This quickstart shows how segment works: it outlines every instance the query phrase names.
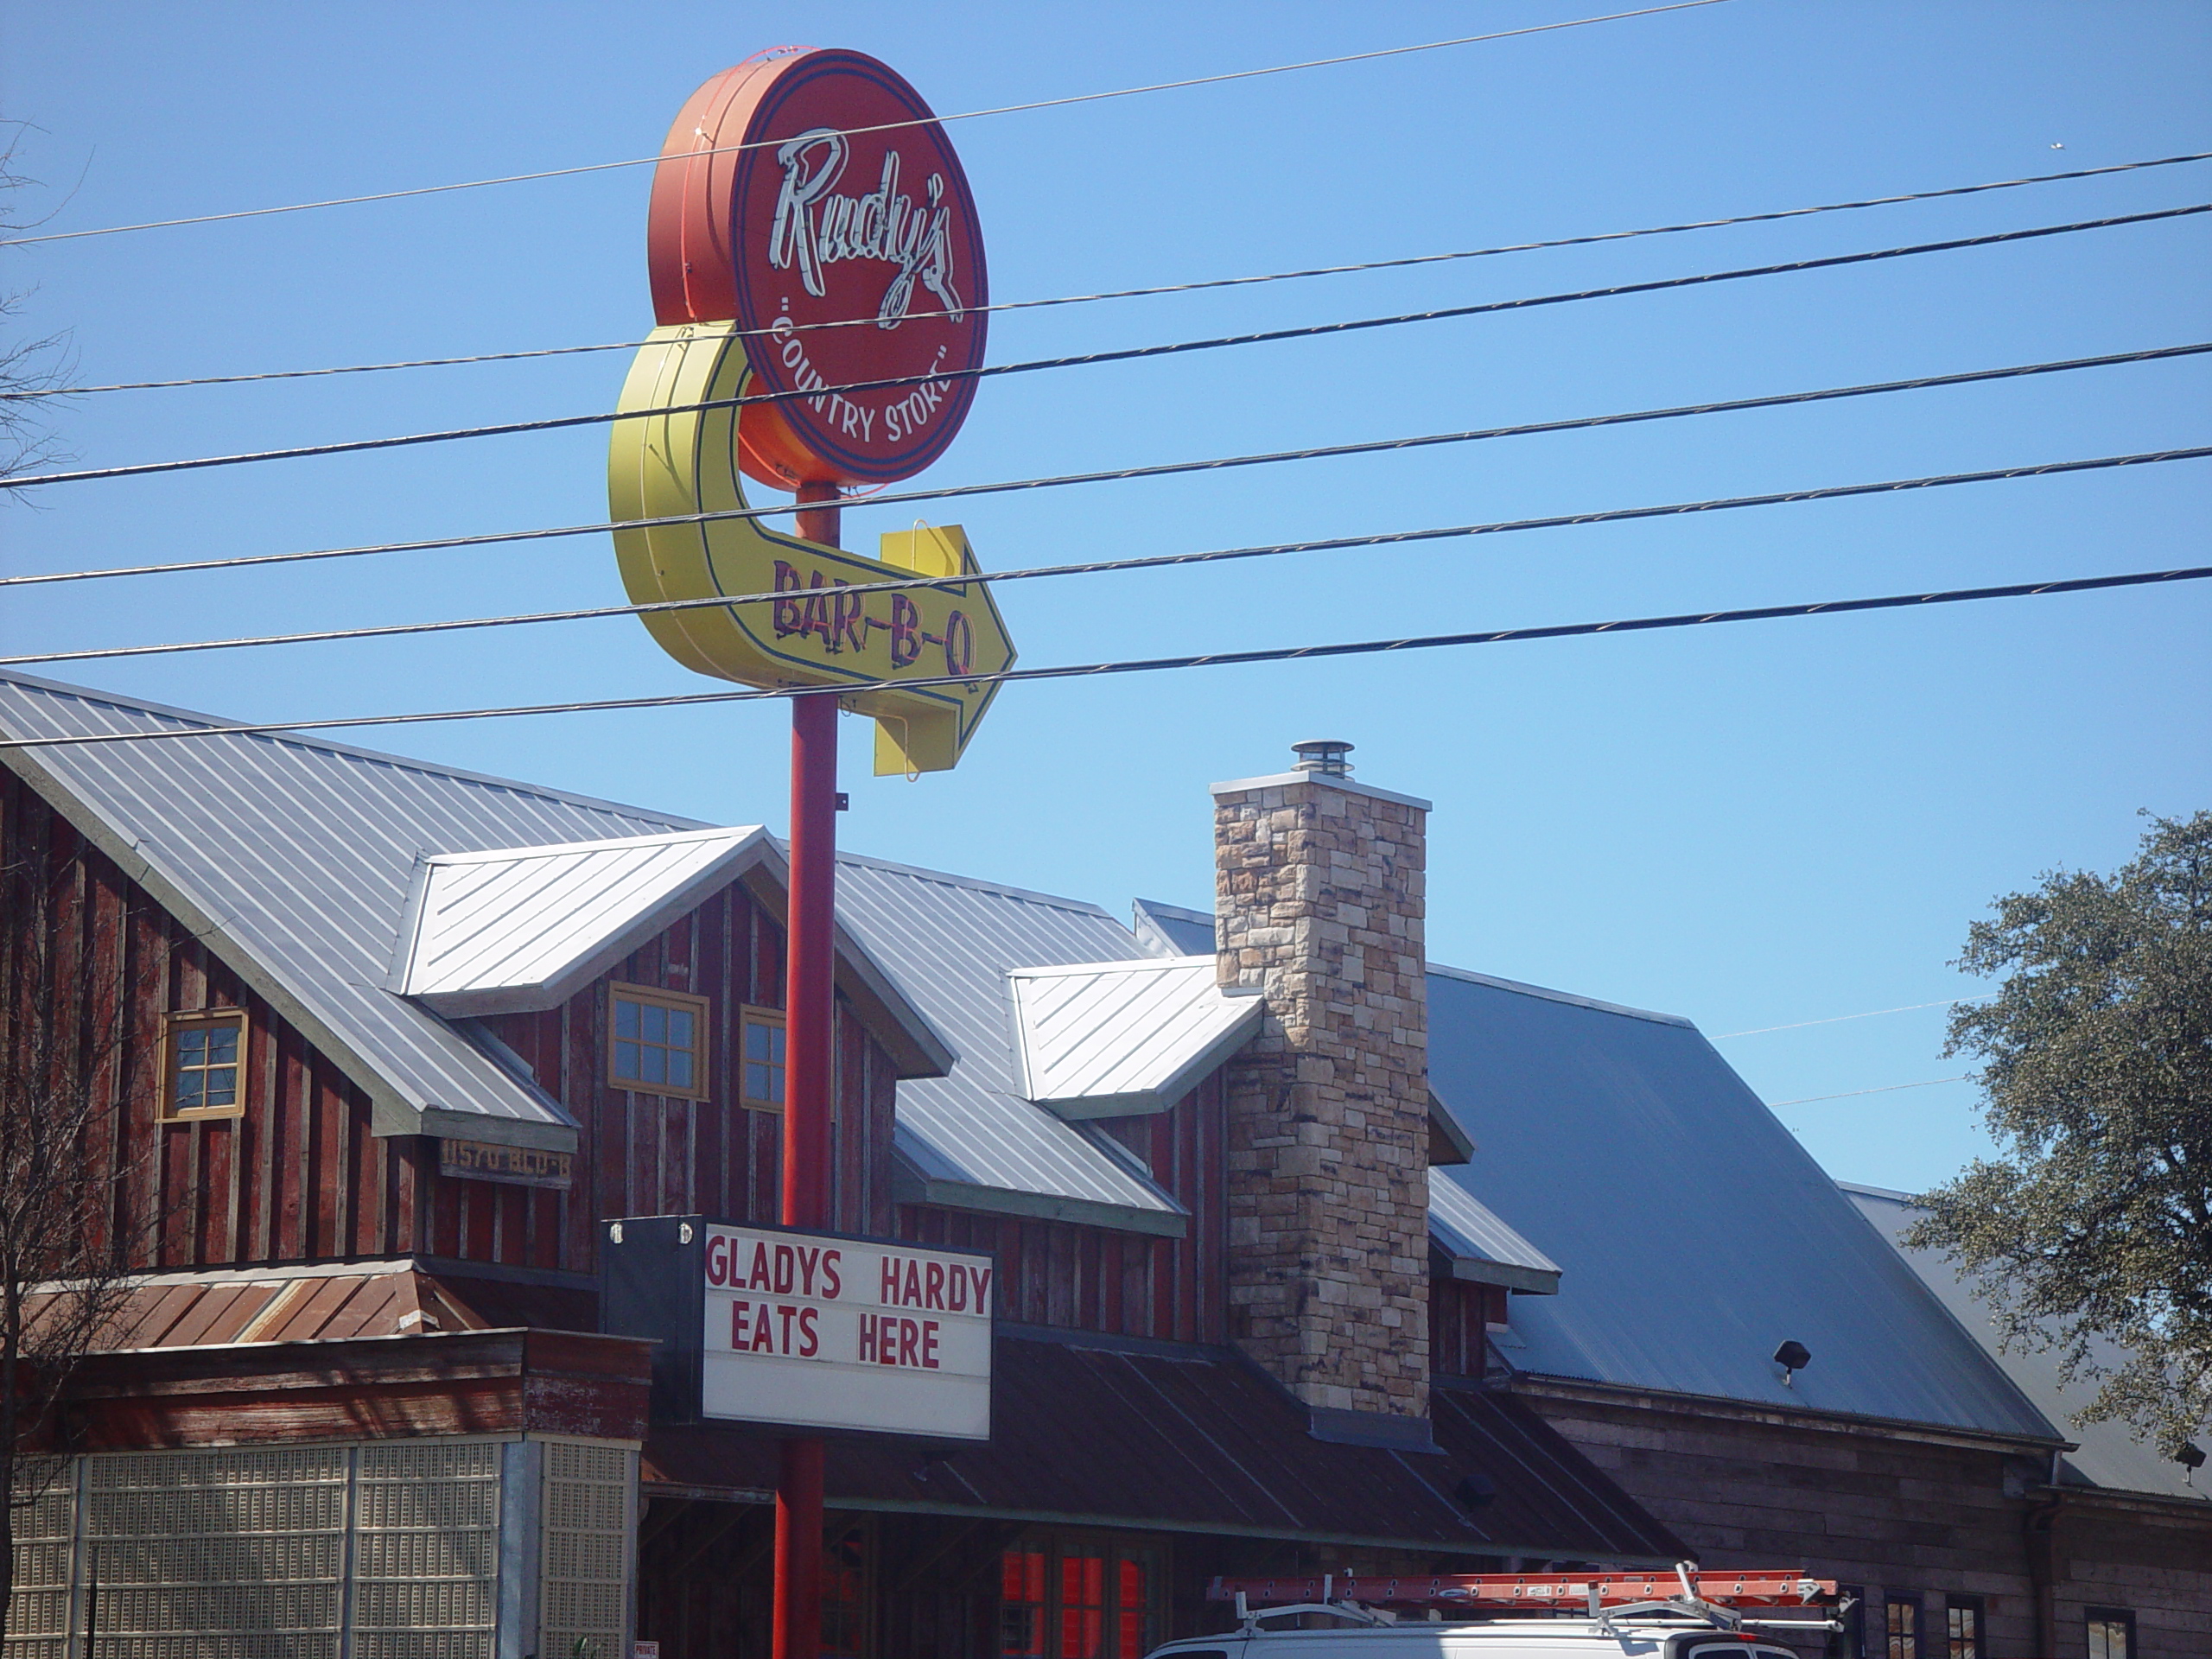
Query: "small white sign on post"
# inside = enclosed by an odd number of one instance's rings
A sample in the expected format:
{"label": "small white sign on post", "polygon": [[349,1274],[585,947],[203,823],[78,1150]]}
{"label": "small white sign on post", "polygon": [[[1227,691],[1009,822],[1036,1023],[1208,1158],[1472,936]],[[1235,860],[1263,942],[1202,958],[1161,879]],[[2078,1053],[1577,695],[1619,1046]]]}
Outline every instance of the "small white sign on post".
{"label": "small white sign on post", "polygon": [[875,1241],[709,1224],[705,1227],[701,1414],[709,1418],[982,1440],[989,1438],[993,1268],[989,1256]]}

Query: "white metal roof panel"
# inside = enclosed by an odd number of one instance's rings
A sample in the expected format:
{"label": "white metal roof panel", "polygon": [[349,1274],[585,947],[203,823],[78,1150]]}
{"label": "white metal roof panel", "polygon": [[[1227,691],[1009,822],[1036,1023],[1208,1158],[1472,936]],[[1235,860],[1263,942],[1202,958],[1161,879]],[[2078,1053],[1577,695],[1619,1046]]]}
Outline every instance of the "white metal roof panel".
{"label": "white metal roof panel", "polygon": [[1453,1260],[1455,1276],[1541,1294],[1557,1294],[1561,1275],[1557,1265],[1460,1185],[1431,1168],[1428,1184],[1428,1218],[1431,1240]]}
{"label": "white metal roof panel", "polygon": [[[2159,1455],[2155,1445],[2136,1439],[2127,1426],[2114,1421],[2074,1426],[2072,1414],[2088,1404],[2097,1385],[2085,1382],[2061,1382],[2057,1352],[2005,1351],[1987,1306],[1947,1261],[1934,1252],[1906,1249],[1898,1243],[1902,1232],[1923,1213],[1908,1193],[1839,1182],[1840,1190],[1897,1252],[1961,1326],[2047,1418],[2079,1445],[2062,1459],[2061,1482],[2212,1503],[2212,1491],[2191,1482],[2183,1466]],[[2092,1351],[2099,1363],[2124,1363],[2125,1351],[2101,1342]]]}
{"label": "white metal roof panel", "polygon": [[762,856],[771,845],[766,830],[749,826],[430,857],[421,864],[401,944],[393,988],[450,1016],[552,1007]]}
{"label": "white metal roof panel", "polygon": [[1096,906],[870,859],[849,857],[839,861],[839,915],[847,928],[959,1054],[947,1077],[902,1081],[899,1090],[898,1147],[925,1185],[943,1200],[1006,1207],[1158,1232],[1181,1232],[1186,1224],[1181,1208],[1103,1132],[1067,1122],[1024,1097],[1017,1071],[1005,980],[1007,969],[1141,958],[1144,954],[1131,934]]}
{"label": "white metal roof panel", "polygon": [[[556,1102],[505,1071],[441,1018],[386,989],[397,938],[418,860],[427,855],[690,830],[704,825],[611,804],[303,737],[223,735],[0,752],[128,871],[199,931],[231,967],[330,1053],[370,1095],[386,1126],[461,1132],[544,1147],[572,1144],[574,1124]],[[213,717],[0,671],[0,732],[22,737],[139,732],[227,723]]]}
{"label": "white metal roof panel", "polygon": [[1216,982],[1216,957],[1209,955],[1010,969],[1006,978],[1013,1007],[1017,1061],[1025,1096],[1067,1117],[1097,1117],[1163,1112],[1252,1034],[1264,1011],[1258,996],[1225,994]]}

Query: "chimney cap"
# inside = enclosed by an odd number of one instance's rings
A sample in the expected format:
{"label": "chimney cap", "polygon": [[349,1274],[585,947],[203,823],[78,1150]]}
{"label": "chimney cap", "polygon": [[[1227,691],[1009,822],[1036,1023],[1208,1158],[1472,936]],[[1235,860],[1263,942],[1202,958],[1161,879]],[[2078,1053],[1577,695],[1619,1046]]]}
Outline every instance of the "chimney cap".
{"label": "chimney cap", "polygon": [[1343,777],[1351,775],[1351,768],[1345,758],[1355,746],[1350,742],[1338,740],[1309,740],[1293,743],[1293,751],[1300,756],[1295,770],[1322,775]]}

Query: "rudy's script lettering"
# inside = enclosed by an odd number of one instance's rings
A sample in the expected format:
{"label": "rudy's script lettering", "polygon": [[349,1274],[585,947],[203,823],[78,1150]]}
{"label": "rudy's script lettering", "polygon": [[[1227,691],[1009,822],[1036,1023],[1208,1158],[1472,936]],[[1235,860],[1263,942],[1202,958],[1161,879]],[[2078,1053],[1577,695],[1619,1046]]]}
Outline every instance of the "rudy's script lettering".
{"label": "rudy's script lettering", "polygon": [[877,310],[879,327],[896,328],[908,314],[916,282],[936,296],[952,321],[960,321],[966,307],[956,288],[944,179],[933,173],[927,181],[925,209],[898,190],[900,156],[895,148],[886,154],[879,188],[862,195],[835,194],[832,188],[845,170],[849,153],[845,136],[834,129],[817,128],[786,141],[775,152],[784,174],[769,233],[768,261],[775,270],[796,268],[806,292],[819,298],[826,294],[823,269],[838,262],[867,258],[899,268]]}

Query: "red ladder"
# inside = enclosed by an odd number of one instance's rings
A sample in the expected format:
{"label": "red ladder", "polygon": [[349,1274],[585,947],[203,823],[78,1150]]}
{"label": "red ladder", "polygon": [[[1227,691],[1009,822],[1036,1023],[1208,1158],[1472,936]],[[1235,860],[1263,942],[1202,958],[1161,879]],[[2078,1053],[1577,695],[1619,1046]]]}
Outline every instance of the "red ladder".
{"label": "red ladder", "polygon": [[[1352,1601],[1377,1605],[1445,1605],[1469,1609],[1590,1608],[1593,1593],[1599,1608],[1660,1601],[1682,1596],[1685,1576],[1671,1572],[1635,1573],[1498,1573],[1404,1577],[1338,1574],[1270,1579],[1214,1578],[1208,1589],[1208,1600],[1233,1601],[1241,1594],[1250,1606]],[[1784,1568],[1688,1573],[1688,1586],[1697,1601],[1734,1609],[1829,1607],[1838,1600],[1838,1583]]]}

